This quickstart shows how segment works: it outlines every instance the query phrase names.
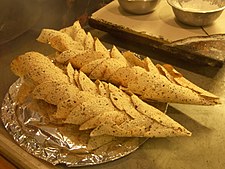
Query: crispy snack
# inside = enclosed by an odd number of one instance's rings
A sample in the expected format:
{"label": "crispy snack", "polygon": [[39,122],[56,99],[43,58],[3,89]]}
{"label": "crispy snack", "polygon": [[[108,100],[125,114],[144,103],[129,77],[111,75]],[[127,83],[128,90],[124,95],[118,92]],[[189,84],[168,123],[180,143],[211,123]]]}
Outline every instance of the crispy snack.
{"label": "crispy snack", "polygon": [[[186,129],[159,110],[145,103],[136,96],[134,95],[129,95],[110,83],[98,81],[96,83],[90,80],[83,72],[74,70],[69,63],[67,66],[66,71],[62,71],[59,67],[56,67],[52,61],[40,53],[35,52],[31,52],[17,57],[12,63],[12,70],[22,78],[25,76],[33,81],[34,87],[31,96],[34,99],[42,100],[52,105],[56,105],[56,112],[50,115],[50,119],[54,124],[57,120],[61,123],[77,125],[79,126],[79,130],[91,130],[90,135],[92,137],[96,136],[96,137],[93,141],[99,140],[99,145],[104,144],[113,139],[112,137],[156,137],[179,136],[190,136],[191,132]],[[138,66],[137,71],[143,71]],[[90,144],[90,149],[93,149],[93,145]],[[96,139],[100,135],[102,139]],[[21,67],[17,66],[21,63]],[[110,137],[103,135],[109,135]]]}
{"label": "crispy snack", "polygon": [[[81,70],[93,80],[104,80],[118,86],[122,86],[124,90],[132,92],[144,100],[154,100],[162,102],[171,102],[187,104],[213,105],[220,103],[219,98],[213,94],[206,91],[197,86],[186,79],[170,65],[154,65],[148,57],[142,60],[135,56],[135,54],[129,51],[122,54],[114,45],[109,52],[104,46],[98,38],[94,39],[89,32],[85,36],[83,29],[79,26],[79,22],[75,22],[73,26],[64,29],[70,29],[69,33],[66,31],[60,31],[56,32],[52,30],[51,36],[47,37],[45,33],[41,33],[38,39],[40,42],[45,42],[39,39],[48,39],[44,41],[49,43],[53,37],[59,37],[58,33],[66,35],[59,35],[62,36],[70,36],[73,41],[83,45],[82,54],[76,51],[81,48],[76,49],[72,48],[72,49],[58,50],[65,47],[52,47],[61,52],[57,58],[64,58],[63,61],[57,59],[61,63],[65,63],[69,61],[75,69]],[[82,43],[80,36],[76,35],[81,31],[82,33]],[[73,34],[71,30],[75,30]],[[93,55],[90,54],[92,50]]]}
{"label": "crispy snack", "polygon": [[42,54],[35,52],[28,52],[23,55],[14,59],[11,64],[11,69],[14,73],[15,74],[26,79],[26,80],[32,82],[30,83],[38,84],[42,82],[49,81],[53,81],[57,80],[63,82],[68,83],[68,76],[64,75],[62,70],[57,67],[51,62],[49,62],[49,58],[45,57],[44,58]]}

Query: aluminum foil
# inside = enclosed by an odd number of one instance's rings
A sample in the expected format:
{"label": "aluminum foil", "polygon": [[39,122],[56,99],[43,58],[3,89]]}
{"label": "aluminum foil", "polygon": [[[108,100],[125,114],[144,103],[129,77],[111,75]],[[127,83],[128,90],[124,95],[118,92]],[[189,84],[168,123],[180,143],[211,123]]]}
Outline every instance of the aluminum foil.
{"label": "aluminum foil", "polygon": [[[79,131],[78,126],[72,125],[53,124],[48,121],[42,113],[46,114],[50,112],[43,112],[43,108],[39,107],[36,104],[35,107],[32,99],[27,99],[23,104],[19,104],[16,100],[20,88],[22,83],[20,78],[11,86],[9,90],[4,99],[1,110],[2,110],[1,118],[6,129],[13,137],[14,140],[24,149],[31,154],[41,159],[43,159],[53,164],[53,165],[60,164],[65,164],[69,167],[83,166],[92,165],[103,163],[115,160],[129,154],[139,148],[148,138],[119,138],[112,141],[90,152],[87,148],[87,141],[89,138],[89,131]],[[44,109],[45,111],[49,111],[51,109]]]}

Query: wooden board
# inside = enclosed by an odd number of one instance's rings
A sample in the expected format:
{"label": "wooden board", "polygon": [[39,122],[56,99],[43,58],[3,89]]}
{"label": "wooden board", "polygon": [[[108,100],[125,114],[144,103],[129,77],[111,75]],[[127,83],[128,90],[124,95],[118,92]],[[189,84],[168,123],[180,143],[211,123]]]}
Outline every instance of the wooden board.
{"label": "wooden board", "polygon": [[[218,67],[222,66],[225,59],[225,55],[224,44],[225,40],[223,36],[222,41],[220,36],[213,39],[220,43],[221,41],[222,50],[220,46],[220,48],[216,54],[222,57],[215,56],[215,52],[206,52],[202,50],[204,44],[197,42],[204,42],[208,41],[207,38],[212,37],[209,35],[221,34],[225,34],[225,27],[221,26],[225,23],[225,13],[223,13],[217,21],[213,25],[206,27],[193,27],[182,24],[178,22],[175,18],[171,8],[167,3],[166,0],[161,1],[158,8],[154,12],[144,15],[134,15],[124,12],[119,5],[117,0],[115,0],[109,4],[99,10],[92,15],[89,21],[90,26],[111,33],[116,36],[133,42],[134,43],[149,47],[150,50],[153,50],[159,53],[167,54],[171,57],[175,57],[183,60],[192,62],[198,64]],[[185,44],[181,46],[176,44],[185,39],[186,40]],[[191,43],[187,40],[191,37]],[[193,38],[195,38],[195,42],[193,44]],[[192,46],[195,46],[194,51]]]}
{"label": "wooden board", "polygon": [[[46,162],[35,157],[28,153],[15,143],[11,137],[6,131],[2,125],[1,123],[0,126],[0,151],[2,155],[8,159],[15,165],[20,168],[27,169],[56,169],[56,167]],[[57,169],[59,169],[62,167],[58,166],[57,165]]]}

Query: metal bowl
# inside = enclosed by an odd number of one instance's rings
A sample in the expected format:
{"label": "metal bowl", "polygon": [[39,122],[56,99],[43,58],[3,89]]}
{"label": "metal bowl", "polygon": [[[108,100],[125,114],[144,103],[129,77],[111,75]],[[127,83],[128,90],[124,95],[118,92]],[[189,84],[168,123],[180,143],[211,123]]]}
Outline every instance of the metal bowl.
{"label": "metal bowl", "polygon": [[225,1],[223,0],[167,0],[168,4],[172,7],[174,14],[179,21],[185,24],[193,26],[204,26],[212,24],[221,14],[225,8]]}
{"label": "metal bowl", "polygon": [[135,14],[146,14],[154,11],[158,5],[158,2],[159,4],[160,0],[118,0],[119,4],[120,4],[121,8],[130,13]]}

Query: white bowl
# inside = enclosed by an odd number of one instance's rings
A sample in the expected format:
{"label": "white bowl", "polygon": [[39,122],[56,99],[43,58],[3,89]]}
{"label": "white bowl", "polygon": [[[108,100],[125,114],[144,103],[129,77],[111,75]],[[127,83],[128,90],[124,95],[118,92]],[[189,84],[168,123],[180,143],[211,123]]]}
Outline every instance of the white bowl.
{"label": "white bowl", "polygon": [[168,4],[171,6],[176,17],[180,22],[193,26],[204,26],[212,24],[221,14],[225,8],[225,0],[167,0]]}

